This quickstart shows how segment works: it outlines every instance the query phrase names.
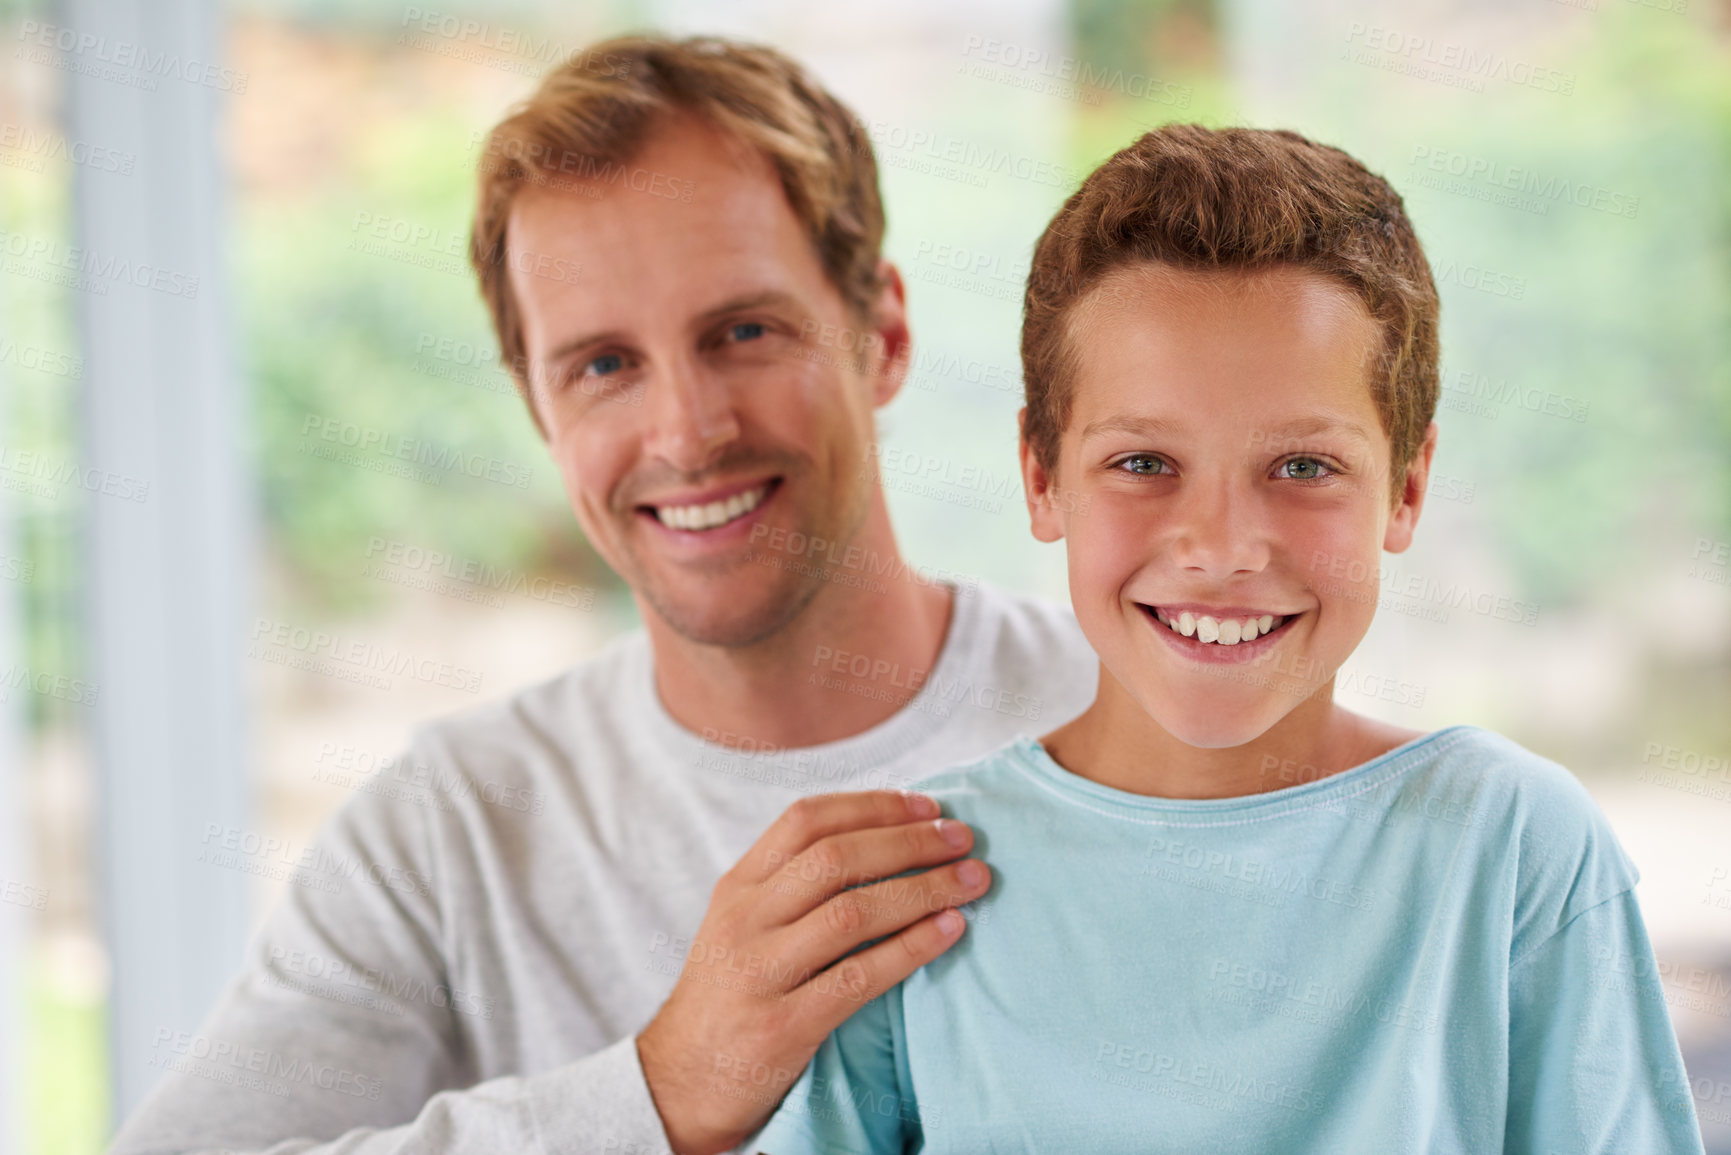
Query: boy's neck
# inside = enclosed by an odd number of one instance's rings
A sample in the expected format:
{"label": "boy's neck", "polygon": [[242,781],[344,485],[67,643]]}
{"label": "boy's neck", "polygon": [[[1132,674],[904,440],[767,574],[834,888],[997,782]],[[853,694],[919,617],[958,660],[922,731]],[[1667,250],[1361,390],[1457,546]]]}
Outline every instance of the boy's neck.
{"label": "boy's neck", "polygon": [[1099,696],[1081,716],[1040,739],[1047,753],[1065,770],[1103,785],[1130,793],[1175,799],[1208,799],[1247,796],[1285,788],[1337,774],[1371,760],[1425,733],[1368,719],[1334,703],[1332,678],[1262,735],[1245,745],[1219,749],[1199,748],[1180,741],[1157,723],[1101,666]]}

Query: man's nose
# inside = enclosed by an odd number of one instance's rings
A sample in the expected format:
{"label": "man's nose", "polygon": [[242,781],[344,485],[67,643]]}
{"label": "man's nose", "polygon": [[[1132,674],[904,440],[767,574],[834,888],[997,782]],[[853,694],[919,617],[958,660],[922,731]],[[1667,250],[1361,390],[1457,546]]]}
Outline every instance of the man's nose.
{"label": "man's nose", "polygon": [[647,384],[645,402],[651,426],[648,450],[684,473],[696,473],[711,464],[724,447],[738,438],[740,430],[732,392],[724,377],[709,370],[696,358],[684,356],[665,361]]}

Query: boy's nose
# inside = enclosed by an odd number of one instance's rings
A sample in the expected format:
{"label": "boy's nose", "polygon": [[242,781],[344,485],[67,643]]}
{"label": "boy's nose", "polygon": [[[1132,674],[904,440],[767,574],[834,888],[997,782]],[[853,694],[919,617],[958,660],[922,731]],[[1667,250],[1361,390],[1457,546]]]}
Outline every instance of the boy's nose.
{"label": "boy's nose", "polygon": [[1256,572],[1267,564],[1269,548],[1261,517],[1251,495],[1239,492],[1228,484],[1194,489],[1179,510],[1177,529],[1170,546],[1175,563],[1182,568],[1217,576]]}

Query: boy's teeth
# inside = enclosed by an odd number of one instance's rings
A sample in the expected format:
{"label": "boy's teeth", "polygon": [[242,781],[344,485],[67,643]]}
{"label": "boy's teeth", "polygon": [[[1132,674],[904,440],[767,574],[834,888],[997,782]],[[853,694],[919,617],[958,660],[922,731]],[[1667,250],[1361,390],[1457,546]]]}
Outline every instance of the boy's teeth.
{"label": "boy's teeth", "polygon": [[769,487],[767,483],[754,489],[736,494],[723,501],[681,506],[654,506],[657,518],[664,526],[687,530],[702,530],[714,528],[731,521],[755,508],[767,493]]}
{"label": "boy's teeth", "polygon": [[1187,611],[1180,614],[1175,618],[1164,611],[1158,611],[1156,616],[1170,628],[1186,637],[1194,636],[1199,642],[1228,645],[1251,641],[1260,636],[1271,632],[1278,625],[1284,623],[1285,618],[1271,615],[1241,619],[1216,619],[1209,615],[1196,616]]}

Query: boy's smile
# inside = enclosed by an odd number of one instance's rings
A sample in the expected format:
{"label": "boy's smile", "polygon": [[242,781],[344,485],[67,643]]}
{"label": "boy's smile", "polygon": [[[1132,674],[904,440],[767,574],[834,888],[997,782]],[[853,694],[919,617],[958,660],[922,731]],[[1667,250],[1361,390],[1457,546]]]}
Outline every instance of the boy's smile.
{"label": "boy's smile", "polygon": [[[1023,453],[1035,531],[1044,540],[1066,537],[1072,598],[1079,621],[1103,661],[1100,701],[1076,726],[1097,725],[1101,741],[1149,754],[1173,744],[1222,755],[1328,746],[1346,714],[1331,703],[1333,674],[1363,638],[1375,613],[1379,552],[1405,550],[1419,510],[1435,431],[1398,492],[1390,485],[1390,445],[1370,391],[1382,335],[1366,309],[1348,287],[1294,266],[1207,272],[1141,263],[1113,271],[1077,303],[1069,321],[1071,409],[1051,475]],[[1331,570],[1372,575],[1358,584],[1329,578]],[[1216,781],[1224,795],[1258,790]],[[1054,487],[1072,500],[1041,503]]]}
{"label": "boy's smile", "polygon": [[1240,606],[1218,607],[1192,604],[1143,607],[1167,630],[1162,636],[1180,653],[1195,660],[1242,664],[1258,660],[1275,643],[1275,636],[1296,620],[1297,615],[1284,612],[1268,612]]}

